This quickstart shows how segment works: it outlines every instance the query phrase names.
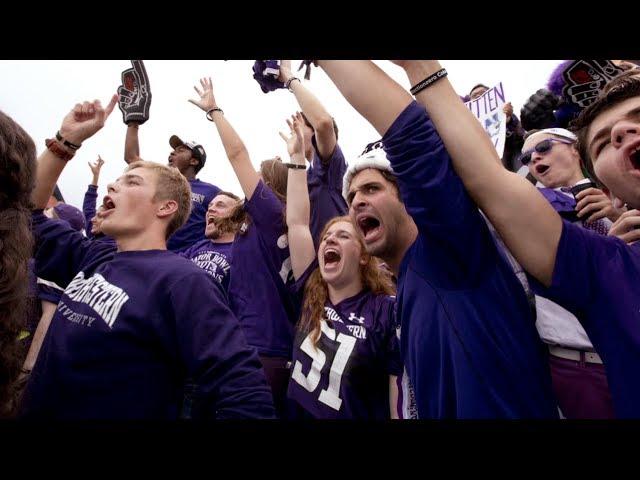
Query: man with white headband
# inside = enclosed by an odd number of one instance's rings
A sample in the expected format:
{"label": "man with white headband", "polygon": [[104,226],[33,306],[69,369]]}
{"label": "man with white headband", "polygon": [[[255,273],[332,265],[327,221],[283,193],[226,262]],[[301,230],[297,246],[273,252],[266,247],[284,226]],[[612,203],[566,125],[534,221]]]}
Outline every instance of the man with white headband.
{"label": "man with white headband", "polygon": [[409,94],[370,61],[318,61],[320,65],[349,102],[383,135],[384,150],[381,143],[371,145],[359,159],[351,164],[345,176],[344,190],[353,223],[363,236],[367,251],[385,261],[398,278],[398,316],[401,323],[401,347],[420,418],[558,418],[543,346],[535,329],[535,323],[525,294],[511,267],[498,248],[481,214],[466,193],[460,180],[452,170],[450,155],[421,106],[413,102]]}

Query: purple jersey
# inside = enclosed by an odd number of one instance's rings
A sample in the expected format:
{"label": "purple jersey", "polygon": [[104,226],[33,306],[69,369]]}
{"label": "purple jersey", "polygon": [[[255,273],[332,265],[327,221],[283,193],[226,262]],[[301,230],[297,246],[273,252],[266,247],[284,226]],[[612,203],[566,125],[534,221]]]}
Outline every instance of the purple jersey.
{"label": "purple jersey", "polygon": [[[289,383],[288,396],[294,400],[312,417],[320,419],[390,419],[389,375],[397,376],[403,374],[394,316],[395,298],[387,295],[375,295],[365,290],[334,305],[328,300],[325,305],[325,315],[321,323],[321,334],[317,344],[313,344],[313,333],[297,330],[293,352],[291,381]],[[309,276],[318,266],[314,261],[297,283],[298,289],[302,290]]]}
{"label": "purple jersey", "polygon": [[116,252],[111,246],[88,240],[68,227],[50,221],[41,213],[35,212],[33,222],[37,244],[36,271],[39,276],[66,286],[27,387],[24,414],[30,417],[70,419],[145,419],[178,418],[186,378],[192,378],[196,384],[193,417],[240,418],[274,417],[272,400],[258,357],[247,344],[237,321],[227,306],[220,285],[193,263],[167,250],[153,250]]}
{"label": "purple jersey", "polygon": [[640,281],[640,242],[629,246],[616,237],[605,237],[563,220],[563,229],[556,255],[556,260],[551,287],[547,289],[532,281],[538,292],[572,312],[581,322],[585,330],[604,363],[616,415],[620,418],[640,418],[640,383],[637,372],[640,367],[640,297],[637,292]]}
{"label": "purple jersey", "polygon": [[310,167],[307,171],[307,178],[310,203],[310,228],[315,246],[319,246],[319,237],[324,227],[329,220],[335,217],[344,215],[349,211],[342,194],[342,184],[347,165],[342,151],[337,143],[331,157],[326,161],[321,159],[318,153],[315,135],[312,140],[314,156]]}
{"label": "purple jersey", "polygon": [[180,255],[190,260],[221,284],[227,293],[228,290],[231,262],[231,255],[233,246],[233,242],[219,243],[215,243],[208,238],[197,243],[188,249],[180,253]]}
{"label": "purple jersey", "polygon": [[178,252],[185,250],[204,238],[205,226],[205,218],[209,203],[217,195],[220,190],[217,186],[195,179],[189,180],[191,190],[192,206],[191,213],[185,224],[170,237],[167,243],[167,249]]}
{"label": "purple jersey", "polygon": [[284,205],[268,187],[260,180],[251,198],[244,203],[244,207],[251,218],[247,228],[243,227],[236,236],[233,248],[233,262],[229,287],[229,297],[230,305],[244,330],[249,345],[256,347],[261,356],[290,358],[293,341],[293,326],[297,319],[298,309],[289,289],[293,281],[287,236],[285,232]]}
{"label": "purple jersey", "polygon": [[544,346],[539,339],[524,290],[506,259],[501,255],[481,214],[466,192],[460,179],[453,170],[450,158],[425,109],[414,101],[400,114],[383,138],[384,147],[397,178],[402,199],[418,230],[418,236],[403,258],[398,275],[398,315],[401,321],[401,348],[421,419],[440,418],[558,418]]}

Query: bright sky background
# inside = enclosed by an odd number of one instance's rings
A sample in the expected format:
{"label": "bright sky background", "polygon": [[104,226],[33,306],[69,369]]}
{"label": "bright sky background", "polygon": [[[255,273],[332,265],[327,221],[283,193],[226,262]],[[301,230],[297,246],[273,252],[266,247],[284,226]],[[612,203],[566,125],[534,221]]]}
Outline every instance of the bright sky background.
{"label": "bright sky background", "polygon": [[[198,178],[239,194],[241,190],[226,157],[214,124],[205,119],[205,113],[186,100],[197,96],[193,88],[201,77],[212,76],[216,101],[245,143],[255,166],[263,160],[278,155],[287,160],[286,148],[277,130],[288,131],[284,120],[298,108],[294,95],[283,89],[265,95],[252,77],[253,60],[206,61],[149,60],[145,62],[153,96],[149,121],[139,128],[141,158],[166,164],[171,149],[167,140],[174,133],[186,141],[195,140],[203,145],[207,153],[207,161]],[[99,98],[105,104],[121,83],[121,71],[132,66],[128,60],[90,61],[6,61],[0,61],[0,108],[20,124],[34,138],[39,154],[44,150],[44,139],[53,137],[66,113],[78,102]],[[511,101],[517,116],[525,100],[538,89],[545,86],[547,78],[559,60],[508,60],[494,61],[472,60],[441,61],[449,73],[449,78],[459,94],[466,95],[471,87],[481,82],[490,87],[502,80],[507,101]],[[95,160],[99,153],[105,161],[99,184],[99,198],[106,193],[106,184],[118,177],[126,165],[123,156],[126,127],[117,106],[103,129],[85,143],[66,168],[58,184],[66,201],[80,208],[91,174],[86,162]],[[336,120],[339,128],[339,142],[348,162],[356,157],[367,144],[380,138],[375,131],[344,99],[321,69],[313,68],[310,80],[304,82],[317,96]],[[406,88],[410,87],[403,71],[388,61],[375,62]],[[293,60],[294,73],[300,61]],[[296,73],[302,79],[305,71]]]}

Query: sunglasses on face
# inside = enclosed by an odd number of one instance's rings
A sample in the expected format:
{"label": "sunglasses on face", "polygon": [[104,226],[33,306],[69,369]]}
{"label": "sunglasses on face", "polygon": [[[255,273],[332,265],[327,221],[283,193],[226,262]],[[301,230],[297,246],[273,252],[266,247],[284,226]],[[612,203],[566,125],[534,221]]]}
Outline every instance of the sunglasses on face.
{"label": "sunglasses on face", "polygon": [[554,145],[554,142],[559,143],[568,144],[572,144],[575,142],[568,140],[554,139],[550,138],[542,141],[535,145],[534,148],[527,150],[520,155],[519,159],[522,165],[527,165],[531,160],[533,152],[536,152],[542,155],[545,155],[550,152]]}

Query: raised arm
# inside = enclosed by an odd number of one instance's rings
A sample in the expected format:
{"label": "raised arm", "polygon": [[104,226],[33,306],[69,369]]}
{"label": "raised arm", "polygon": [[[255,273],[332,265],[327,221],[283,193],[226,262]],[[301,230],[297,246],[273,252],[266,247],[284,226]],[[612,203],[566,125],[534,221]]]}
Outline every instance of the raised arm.
{"label": "raised arm", "polygon": [[51,148],[58,151],[57,154],[48,148],[39,156],[36,177],[36,184],[32,194],[32,198],[35,209],[42,209],[46,207],[48,201],[54,190],[57,181],[67,162],[60,157],[66,153],[71,155],[76,151],[62,143],[65,141],[75,145],[80,145],[103,127],[106,120],[113,110],[117,101],[118,95],[114,95],[107,107],[103,108],[99,100],[78,104],[65,116],[59,131],[64,141],[54,141]]}
{"label": "raised arm", "polygon": [[218,108],[214,95],[211,78],[204,78],[200,80],[202,91],[195,86],[193,86],[200,98],[199,100],[189,99],[189,102],[197,106],[204,111],[212,118],[225,149],[226,154],[237,177],[246,198],[251,198],[260,179],[259,175],[252,164],[247,150],[245,145],[240,137],[232,126],[226,119],[222,110]]}
{"label": "raised arm", "polygon": [[139,125],[137,122],[130,122],[127,126],[125,141],[124,159],[128,164],[137,161],[141,160],[140,156],[138,135]]}
{"label": "raised arm", "polygon": [[149,79],[143,60],[131,60],[132,67],[123,71],[121,77],[122,83],[118,88],[118,104],[123,116],[123,121],[127,126],[127,131],[125,141],[125,147],[124,158],[127,163],[134,162],[140,160],[140,156],[138,136],[138,127],[149,119],[151,101],[152,97],[150,87]]}
{"label": "raised arm", "polygon": [[382,137],[399,115],[412,101],[411,95],[372,62],[368,61],[352,61],[332,60],[330,61],[318,61],[318,65],[324,70],[348,102],[364,117],[368,120]]}
{"label": "raised arm", "polygon": [[94,163],[88,162],[89,167],[92,173],[92,180],[91,185],[97,187],[98,185],[100,173],[101,169],[104,164],[104,161],[99,154],[97,159]]}
{"label": "raised arm", "polygon": [[280,136],[285,140],[292,164],[300,166],[302,168],[289,168],[287,188],[287,200],[286,217],[288,229],[288,239],[293,273],[296,280],[300,278],[315,258],[315,250],[309,225],[310,217],[310,202],[308,192],[304,153],[305,149],[302,127],[303,117],[298,113],[291,121],[287,120],[290,130],[289,137],[280,132]]}
{"label": "raised arm", "polygon": [[[290,89],[293,93],[302,111],[314,130],[316,138],[316,142],[320,158],[325,162],[329,160],[335,149],[337,141],[332,117],[315,95],[300,82],[295,80],[290,83]],[[282,60],[281,64],[279,80],[286,84],[294,76],[291,71],[291,60]]]}
{"label": "raised arm", "polygon": [[[554,268],[556,252],[562,229],[561,218],[532,184],[522,177],[503,168],[497,157],[497,153],[488,136],[478,121],[462,102],[447,79],[443,78],[416,94],[416,99],[425,107],[450,155],[455,169],[471,196],[492,222],[519,263],[543,284],[550,285]],[[441,69],[438,61],[396,61],[405,69],[411,85],[415,85]]]}
{"label": "raised arm", "polygon": [[98,193],[97,193],[100,171],[105,161],[98,155],[98,159],[93,163],[87,162],[93,174],[92,181],[89,185],[84,197],[83,204],[83,212],[85,219],[86,231],[86,235],[89,239],[93,237],[91,230],[92,220],[96,214],[96,206]]}

